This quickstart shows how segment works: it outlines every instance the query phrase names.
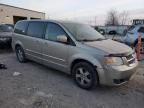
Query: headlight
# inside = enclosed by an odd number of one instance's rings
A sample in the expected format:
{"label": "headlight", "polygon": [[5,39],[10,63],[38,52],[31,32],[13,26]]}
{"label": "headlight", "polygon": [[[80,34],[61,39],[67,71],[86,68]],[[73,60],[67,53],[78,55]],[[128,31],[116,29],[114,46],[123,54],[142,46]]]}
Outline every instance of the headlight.
{"label": "headlight", "polygon": [[124,64],[122,58],[118,57],[105,57],[104,64],[108,65],[112,65],[116,66],[123,65]]}
{"label": "headlight", "polygon": [[7,38],[0,38],[0,41],[7,41],[9,39]]}

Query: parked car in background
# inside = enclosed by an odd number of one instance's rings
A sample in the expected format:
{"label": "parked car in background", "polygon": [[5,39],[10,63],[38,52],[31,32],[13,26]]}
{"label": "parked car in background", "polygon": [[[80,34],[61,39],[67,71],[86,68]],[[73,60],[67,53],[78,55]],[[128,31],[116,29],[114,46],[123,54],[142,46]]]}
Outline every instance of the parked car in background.
{"label": "parked car in background", "polygon": [[14,27],[13,25],[7,24],[0,24],[0,45],[3,46],[3,45],[6,46],[10,46],[11,45],[12,35]]}
{"label": "parked car in background", "polygon": [[72,75],[76,84],[82,88],[86,89],[90,89],[94,87],[99,84],[103,85],[116,86],[126,83],[136,71],[138,64],[136,57],[136,55],[129,46],[123,44],[109,39],[107,39],[91,27],[87,25],[68,21],[63,21],[41,20],[35,20],[29,21],[20,21],[15,25],[14,34],[12,38],[12,48],[16,51],[16,55],[19,62],[24,62],[28,59],[35,61],[50,67],[64,72]]}
{"label": "parked car in background", "polygon": [[137,49],[138,39],[139,34],[140,35],[142,39],[141,49],[141,53],[144,53],[144,25],[134,25],[130,27],[124,39],[124,43],[125,43],[130,46],[135,48],[136,49]]}
{"label": "parked car in background", "polygon": [[96,26],[93,28],[101,34],[104,35],[105,34],[105,30],[100,28],[97,26]]}
{"label": "parked car in background", "polygon": [[99,29],[104,31],[105,34],[114,35],[118,34],[116,35],[123,35],[121,36],[125,35],[126,31],[128,30],[129,26],[125,25],[120,25],[116,26],[108,25],[110,26],[106,25],[108,26],[98,26]]}
{"label": "parked car in background", "polygon": [[11,27],[14,29],[14,25],[12,24],[4,24]]}

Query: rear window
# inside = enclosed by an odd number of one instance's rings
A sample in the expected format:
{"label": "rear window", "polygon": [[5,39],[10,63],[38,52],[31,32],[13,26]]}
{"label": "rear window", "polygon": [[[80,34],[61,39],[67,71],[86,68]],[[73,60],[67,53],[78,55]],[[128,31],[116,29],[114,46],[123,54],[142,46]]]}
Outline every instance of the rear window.
{"label": "rear window", "polygon": [[11,26],[5,25],[0,25],[0,32],[13,32],[13,28]]}
{"label": "rear window", "polygon": [[27,21],[24,21],[16,23],[14,31],[16,33],[22,34],[26,34],[26,30],[28,23]]}
{"label": "rear window", "polygon": [[27,34],[27,35],[38,38],[43,38],[45,31],[45,23],[41,22],[30,22],[28,27]]}
{"label": "rear window", "polygon": [[138,31],[138,32],[143,33],[144,33],[144,27],[140,27]]}

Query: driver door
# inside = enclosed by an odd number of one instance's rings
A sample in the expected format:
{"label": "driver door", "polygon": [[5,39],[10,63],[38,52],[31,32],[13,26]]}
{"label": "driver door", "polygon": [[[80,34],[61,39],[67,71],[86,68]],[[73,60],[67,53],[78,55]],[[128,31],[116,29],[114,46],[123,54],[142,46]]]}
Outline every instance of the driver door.
{"label": "driver door", "polygon": [[45,37],[43,48],[43,53],[44,63],[51,67],[64,71],[67,69],[68,52],[69,46],[68,44],[57,42],[57,36],[63,35],[67,36],[67,35],[63,29],[57,24],[53,23],[48,23],[47,25]]}

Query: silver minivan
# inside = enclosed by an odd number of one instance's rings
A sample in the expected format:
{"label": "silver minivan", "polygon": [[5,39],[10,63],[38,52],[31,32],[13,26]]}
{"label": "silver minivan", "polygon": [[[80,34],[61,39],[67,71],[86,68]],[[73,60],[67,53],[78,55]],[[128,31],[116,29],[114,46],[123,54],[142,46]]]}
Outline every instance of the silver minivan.
{"label": "silver minivan", "polygon": [[85,89],[90,89],[99,85],[117,86],[125,83],[129,81],[129,80],[136,71],[138,64],[135,52],[128,46],[109,39],[107,39],[100,34],[91,27],[87,25],[68,21],[64,21],[42,20],[23,20],[25,21],[20,21],[15,25],[12,43],[13,50],[15,50],[17,58],[19,62],[25,62],[29,59],[47,66],[69,74],[71,74],[75,81],[78,86]]}

